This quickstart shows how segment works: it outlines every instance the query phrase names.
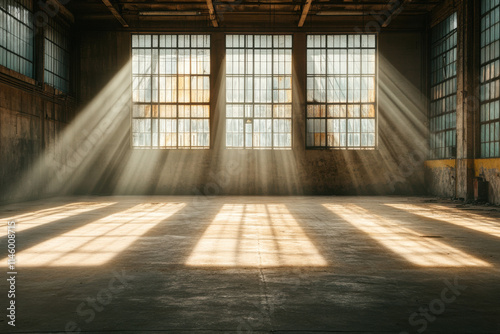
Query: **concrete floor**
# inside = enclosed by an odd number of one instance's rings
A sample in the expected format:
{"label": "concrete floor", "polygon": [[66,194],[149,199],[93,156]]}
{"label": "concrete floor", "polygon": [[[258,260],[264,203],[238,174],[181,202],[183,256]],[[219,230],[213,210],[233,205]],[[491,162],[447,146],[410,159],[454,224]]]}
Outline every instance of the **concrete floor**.
{"label": "concrete floor", "polygon": [[[459,203],[436,201],[426,198],[372,197],[92,197],[54,199],[0,207],[0,257],[5,264],[7,253],[6,221],[14,218],[17,222],[17,241],[16,328],[8,326],[5,315],[0,318],[1,332],[50,333],[76,332],[89,333],[346,333],[500,333],[500,209],[491,207],[456,206]],[[0,294],[3,300],[9,288],[2,279]],[[2,301],[4,313],[8,301]]]}

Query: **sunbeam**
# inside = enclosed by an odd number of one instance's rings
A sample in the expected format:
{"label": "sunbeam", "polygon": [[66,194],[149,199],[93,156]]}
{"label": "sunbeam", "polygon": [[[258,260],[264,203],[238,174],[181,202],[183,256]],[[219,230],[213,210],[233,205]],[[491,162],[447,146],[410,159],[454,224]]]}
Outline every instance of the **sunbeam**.
{"label": "sunbeam", "polygon": [[[103,265],[125,250],[151,229],[164,221],[184,207],[186,203],[143,203],[121,212],[110,215],[88,224],[45,241],[25,250],[20,251],[17,255],[18,267],[49,267],[72,266],[92,266]],[[7,262],[7,258],[1,261]]]}
{"label": "sunbeam", "polygon": [[[77,202],[51,208],[50,208],[4,218],[3,219],[5,222],[0,223],[0,227],[7,226],[7,221],[16,221],[16,232],[24,231],[60,220],[85,213],[94,210],[110,206],[117,202],[101,202],[97,203],[87,202]],[[7,229],[0,229],[0,237],[7,234]]]}
{"label": "sunbeam", "polygon": [[291,214],[284,204],[225,204],[200,239],[186,262],[187,266],[234,267],[294,267],[298,266],[309,267],[321,267],[329,265]]}
{"label": "sunbeam", "polygon": [[108,164],[115,162],[109,159],[115,155],[110,150],[118,151],[120,146],[123,142],[123,135],[128,133],[129,126],[128,121],[130,113],[130,63],[129,61],[99,93],[60,134],[54,144],[47,148],[35,165],[11,191],[13,199],[28,198],[36,194],[39,196],[60,195],[77,192],[81,187],[91,191],[95,189],[106,174]]}
{"label": "sunbeam", "polygon": [[385,247],[415,265],[425,267],[454,267],[481,266],[488,267],[492,265],[465,253],[442,242],[425,238],[414,230],[401,226],[397,220],[389,219],[383,216],[375,214],[355,204],[350,204],[346,203],[341,205],[333,204],[323,204],[323,206],[354,226]]}
{"label": "sunbeam", "polygon": [[417,215],[421,217],[433,219],[470,229],[500,238],[500,219],[498,218],[487,217],[453,208],[441,205],[426,205],[426,206],[411,204],[385,204],[385,205]]}

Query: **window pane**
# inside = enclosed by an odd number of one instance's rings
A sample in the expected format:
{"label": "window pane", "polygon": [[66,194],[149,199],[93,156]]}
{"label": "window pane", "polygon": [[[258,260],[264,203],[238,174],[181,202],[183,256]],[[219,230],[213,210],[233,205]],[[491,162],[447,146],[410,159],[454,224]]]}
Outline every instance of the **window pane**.
{"label": "window pane", "polygon": [[456,125],[453,119],[456,119],[456,94],[457,90],[456,61],[457,44],[456,13],[445,19],[433,28],[431,34],[432,43],[431,52],[431,101],[430,124],[430,132],[431,158],[437,159],[446,158],[452,158],[456,156]]}
{"label": "window pane", "polygon": [[291,148],[291,133],[292,69],[292,36],[288,35],[226,35],[226,147],[231,148],[267,148],[282,149]]}
{"label": "window pane", "polygon": [[[29,77],[33,77],[34,47],[33,19],[32,6],[30,1],[4,0],[0,2],[0,65],[4,66]],[[49,65],[53,66],[51,60]]]}
{"label": "window pane", "polygon": [[192,149],[201,148],[208,149],[210,144],[209,110],[210,94],[210,36],[206,35],[132,35],[133,110],[132,117],[133,146],[139,148],[167,148],[172,149],[183,148]]}
{"label": "window pane", "polygon": [[376,40],[375,35],[307,35],[307,42],[307,147],[324,148],[348,148],[367,149],[376,147]]}
{"label": "window pane", "polygon": [[[480,111],[481,133],[481,157],[485,158],[496,157],[500,157],[499,146],[500,148],[500,129],[498,128],[500,117],[499,111],[500,101],[500,5],[498,1],[489,1],[481,0],[481,51],[480,94],[481,106]],[[452,121],[456,122],[456,117]]]}
{"label": "window pane", "polygon": [[[49,19],[49,23],[45,28],[45,58],[44,79],[47,84],[63,92],[69,92],[69,61],[70,39],[68,28],[61,25],[53,19]],[[143,65],[143,62],[138,63]]]}

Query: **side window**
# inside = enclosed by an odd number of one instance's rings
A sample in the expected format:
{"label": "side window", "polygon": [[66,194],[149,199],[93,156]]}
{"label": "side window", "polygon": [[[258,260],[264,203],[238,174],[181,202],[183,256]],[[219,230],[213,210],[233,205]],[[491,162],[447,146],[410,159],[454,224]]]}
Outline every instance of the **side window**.
{"label": "side window", "polygon": [[432,29],[431,66],[431,93],[430,116],[430,147],[432,159],[452,158],[456,156],[456,117],[457,95],[457,72],[456,68],[457,52],[457,16],[455,12]]}

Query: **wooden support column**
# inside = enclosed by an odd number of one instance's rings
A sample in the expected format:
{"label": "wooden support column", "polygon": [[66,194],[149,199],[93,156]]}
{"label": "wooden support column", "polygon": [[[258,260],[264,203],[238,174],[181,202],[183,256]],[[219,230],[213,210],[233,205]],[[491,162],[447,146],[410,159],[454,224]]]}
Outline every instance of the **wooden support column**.
{"label": "wooden support column", "polygon": [[216,32],[211,35],[211,51],[210,94],[210,146],[219,152],[225,148],[225,113],[226,95],[225,64],[225,34],[221,32]]}
{"label": "wooden support column", "polygon": [[[34,70],[33,74],[37,85],[41,88],[45,87],[44,86],[44,67],[45,49],[44,26],[37,27],[39,26],[34,25],[34,31],[33,29],[34,37]],[[39,153],[43,152],[45,148],[45,114],[46,102],[44,101],[40,104],[39,115]],[[35,11],[41,11],[39,4],[35,4]]]}
{"label": "wooden support column", "polygon": [[298,159],[305,159],[305,143],[306,123],[305,119],[306,101],[306,70],[307,66],[306,53],[306,34],[296,32],[293,37],[292,72],[293,73],[292,82],[292,147],[294,154],[298,156]]}
{"label": "wooden support column", "polygon": [[461,1],[457,15],[458,17],[457,74],[457,152],[456,175],[456,197],[467,200],[472,199],[474,194],[473,188],[474,170],[474,138],[475,134],[474,127],[474,116],[478,111],[479,106],[475,86],[475,79],[477,72],[475,64],[474,35],[474,9],[475,3],[471,1]]}

